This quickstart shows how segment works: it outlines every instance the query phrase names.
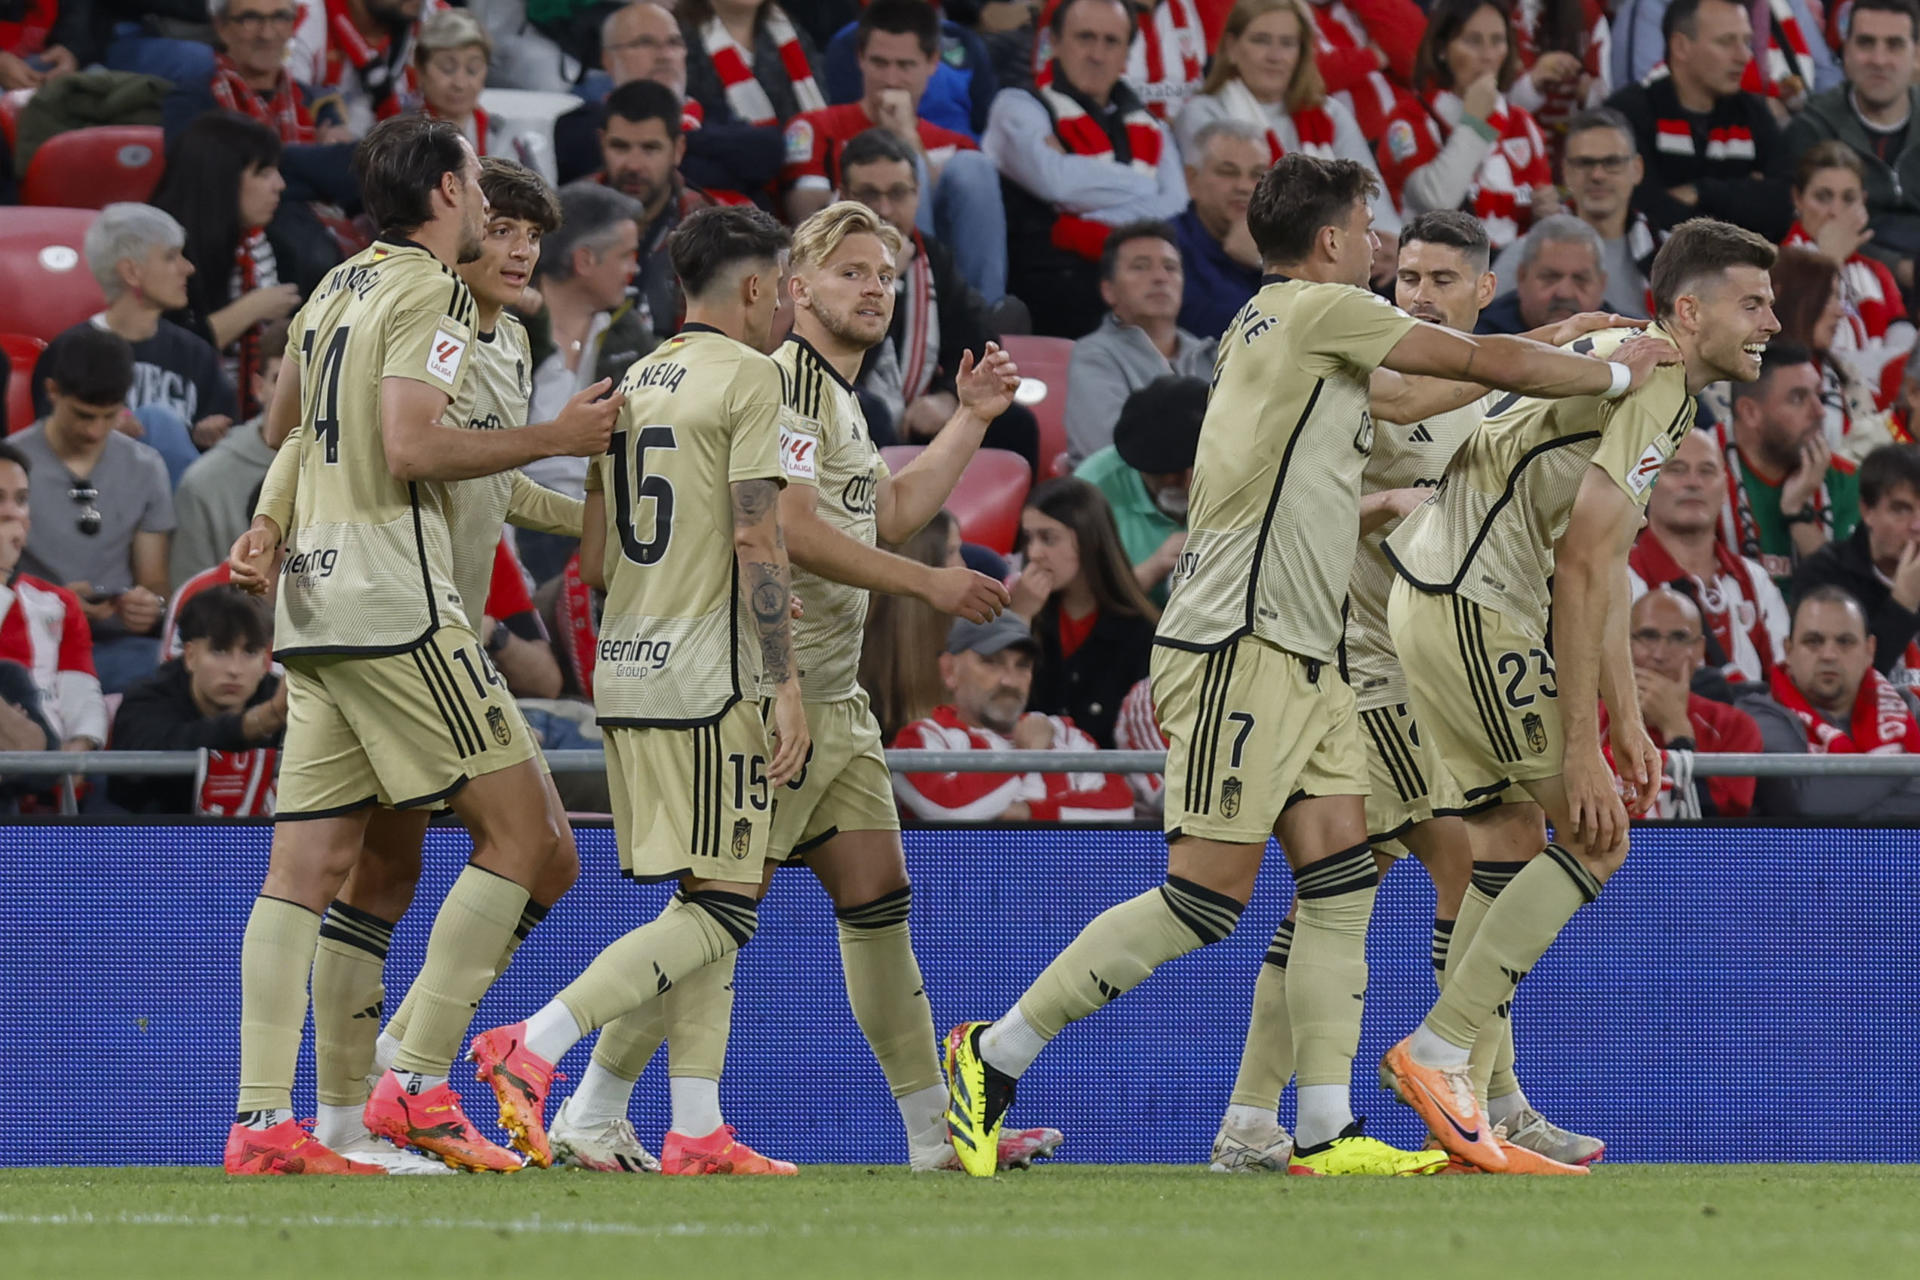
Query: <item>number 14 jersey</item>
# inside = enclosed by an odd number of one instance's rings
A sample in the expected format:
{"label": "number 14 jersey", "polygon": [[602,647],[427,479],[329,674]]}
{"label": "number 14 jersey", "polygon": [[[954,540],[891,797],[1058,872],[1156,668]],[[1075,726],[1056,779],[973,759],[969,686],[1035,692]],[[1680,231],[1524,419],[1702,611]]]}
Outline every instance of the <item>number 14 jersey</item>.
{"label": "number 14 jersey", "polygon": [[784,485],[778,452],[783,403],[781,372],[771,359],[707,326],[693,324],[630,367],[615,393],[623,399],[609,452],[592,460],[585,488],[604,492],[607,526],[603,568],[607,594],[597,645],[594,690],[599,724],[632,727],[690,727],[714,722],[739,700],[765,696],[758,632],[737,589],[730,484],[766,478]]}

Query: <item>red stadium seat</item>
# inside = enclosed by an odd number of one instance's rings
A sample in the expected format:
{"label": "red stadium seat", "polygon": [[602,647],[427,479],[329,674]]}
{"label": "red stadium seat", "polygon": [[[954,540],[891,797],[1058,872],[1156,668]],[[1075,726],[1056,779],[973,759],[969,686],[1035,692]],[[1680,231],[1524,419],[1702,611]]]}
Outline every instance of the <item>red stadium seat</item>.
{"label": "red stadium seat", "polygon": [[35,151],[21,190],[23,205],[97,209],[118,201],[146,201],[157,187],[164,165],[164,139],[160,126],[138,125],[107,125],[70,130],[51,137]]}
{"label": "red stadium seat", "polygon": [[97,214],[92,210],[41,208],[0,208],[0,298],[8,303],[8,328],[46,341],[105,308],[103,293],[85,264],[82,251],[85,233]]}
{"label": "red stadium seat", "polygon": [[[1006,450],[981,449],[964,472],[944,507],[958,520],[963,540],[987,547],[1003,555],[1011,552],[1018,533],[1020,513],[1031,484],[1031,470],[1020,455]],[[891,472],[897,473],[921,453],[925,446],[889,446],[880,451]]]}
{"label": "red stadium seat", "polygon": [[1067,446],[1064,411],[1068,389],[1068,367],[1074,343],[1068,339],[1028,335],[1006,335],[1000,340],[1019,368],[1023,380],[1016,400],[1034,412],[1039,428],[1039,473],[1042,481],[1070,471],[1066,460]]}
{"label": "red stadium seat", "polygon": [[0,334],[0,354],[4,354],[10,369],[6,400],[6,434],[18,432],[31,425],[35,419],[31,391],[31,373],[46,343],[32,335]]}

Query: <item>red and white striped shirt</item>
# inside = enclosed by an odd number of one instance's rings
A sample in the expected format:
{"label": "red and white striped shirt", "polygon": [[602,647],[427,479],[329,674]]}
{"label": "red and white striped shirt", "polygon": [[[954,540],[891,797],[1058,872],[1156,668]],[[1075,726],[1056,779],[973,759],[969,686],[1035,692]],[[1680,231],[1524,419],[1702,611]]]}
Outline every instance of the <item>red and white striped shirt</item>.
{"label": "red and white striped shirt", "polygon": [[62,742],[81,735],[104,745],[109,727],[105,703],[93,662],[91,633],[79,599],[65,587],[23,573],[0,585],[0,658],[17,662],[29,670],[41,695],[44,713]]}
{"label": "red and white striped shirt", "polygon": [[[1133,797],[1124,775],[1095,773],[1060,774],[951,772],[894,775],[894,789],[901,806],[924,821],[989,822],[999,818],[1013,803],[1025,802],[1034,821],[1125,822],[1134,817]],[[1013,750],[1013,742],[992,730],[967,725],[949,704],[902,728],[892,744],[895,748],[942,750]],[[1048,716],[1053,729],[1053,750],[1095,750],[1097,743],[1065,717]]]}
{"label": "red and white striped shirt", "polygon": [[[1473,177],[1463,204],[1485,223],[1490,242],[1496,251],[1516,241],[1533,222],[1533,188],[1552,184],[1551,160],[1545,138],[1531,114],[1502,97],[1488,122],[1498,136]],[[1397,204],[1409,177],[1436,158],[1463,115],[1461,100],[1451,90],[1434,93],[1430,110],[1413,102],[1396,110],[1377,151],[1382,173]]]}
{"label": "red and white striped shirt", "polygon": [[[1141,678],[1127,694],[1116,717],[1113,733],[1116,749],[1124,751],[1153,751],[1166,749],[1168,741],[1158,722],[1148,678]],[[1165,786],[1164,774],[1128,774],[1128,780],[1143,814],[1156,814],[1163,811]]]}

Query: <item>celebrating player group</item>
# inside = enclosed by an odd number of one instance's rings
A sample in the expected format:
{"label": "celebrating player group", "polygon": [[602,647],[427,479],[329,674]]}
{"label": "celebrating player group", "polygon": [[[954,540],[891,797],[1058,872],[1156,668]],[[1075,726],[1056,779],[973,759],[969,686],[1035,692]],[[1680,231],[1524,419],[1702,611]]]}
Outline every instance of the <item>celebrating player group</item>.
{"label": "celebrating player group", "polygon": [[[239,1093],[224,1160],[230,1174],[496,1172],[560,1162],[613,1173],[793,1174],[735,1138],[718,1105],[736,961],[776,867],[804,864],[831,899],[851,1007],[898,1104],[912,1169],[985,1175],[1053,1153],[1061,1134],[1007,1123],[1018,1079],[1053,1037],[1184,954],[1229,935],[1250,898],[1269,835],[1279,837],[1297,894],[1261,965],[1241,1068],[1212,1153],[1214,1169],[1354,1177],[1452,1172],[1583,1174],[1605,1147],[1540,1115],[1517,1081],[1509,1010],[1519,981],[1626,858],[1628,820],[1658,796],[1660,761],[1641,723],[1627,648],[1627,554],[1656,471],[1691,429],[1695,392],[1719,379],[1753,380],[1772,332],[1771,244],[1708,218],[1678,227],[1652,265],[1653,324],[1589,314],[1520,338],[1469,335],[1492,290],[1485,229],[1460,213],[1423,214],[1402,235],[1396,308],[1370,293],[1372,175],[1353,162],[1286,155],[1261,180],[1247,217],[1268,274],[1222,339],[1193,479],[1189,530],[1152,659],[1152,693],[1168,744],[1166,881],[1094,919],[997,1022],[962,1022],[940,1043],[910,937],[912,895],[879,728],[856,678],[870,593],[913,594],[944,613],[983,623],[1009,603],[997,580],[888,553],[937,514],[1020,379],[997,344],[961,362],[954,415],[913,463],[891,475],[869,436],[852,382],[891,324],[900,235],[861,204],[834,203],[789,232],[748,206],[696,212],[668,240],[686,324],[620,379],[585,388],[552,421],[528,426],[528,337],[513,316],[560,211],[544,181],[512,162],[479,160],[454,124],[411,115],[382,122],[358,145],[354,165],[380,239],[330,273],[296,317],[264,434],[280,450],[229,568],[243,589],[276,593],[276,641],[290,690],[276,835],[243,942]],[[501,523],[580,537],[580,576],[605,592],[594,683],[622,872],[678,892],[522,1021],[467,1035],[480,999],[579,874],[569,822],[537,745],[478,633]],[[1380,1064],[1381,1078],[1429,1127],[1426,1149],[1402,1151],[1367,1135],[1348,1102],[1366,985],[1365,939],[1380,874],[1410,850],[1434,878],[1437,1003]],[[414,893],[428,814],[446,807],[468,827],[474,853],[438,910],[420,973],[383,1028],[386,948]],[[657,1159],[627,1122],[634,1082],[665,1041],[673,1120]],[[498,1099],[502,1146],[466,1116],[448,1080],[461,1049]],[[311,1133],[294,1120],[290,1093],[311,986],[320,1113]],[[533,484],[517,468],[552,455],[590,458],[584,504]],[[549,1115],[555,1062],[597,1031],[591,1065]],[[1278,1125],[1279,1094],[1298,1078],[1296,1132]],[[767,356],[783,293],[793,328]],[[1602,755],[1600,701],[1617,773]]]}

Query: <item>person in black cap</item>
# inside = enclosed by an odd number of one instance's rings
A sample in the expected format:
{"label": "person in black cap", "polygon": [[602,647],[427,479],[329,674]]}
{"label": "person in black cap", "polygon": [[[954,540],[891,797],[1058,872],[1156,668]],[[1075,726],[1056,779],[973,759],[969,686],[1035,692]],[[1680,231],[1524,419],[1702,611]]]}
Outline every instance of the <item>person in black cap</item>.
{"label": "person in black cap", "polygon": [[1166,604],[1168,579],[1186,540],[1189,486],[1208,394],[1207,382],[1198,378],[1169,375],[1158,378],[1128,396],[1114,429],[1114,444],[1085,458],[1074,474],[1100,490],[1107,500],[1135,579],[1157,606]]}

